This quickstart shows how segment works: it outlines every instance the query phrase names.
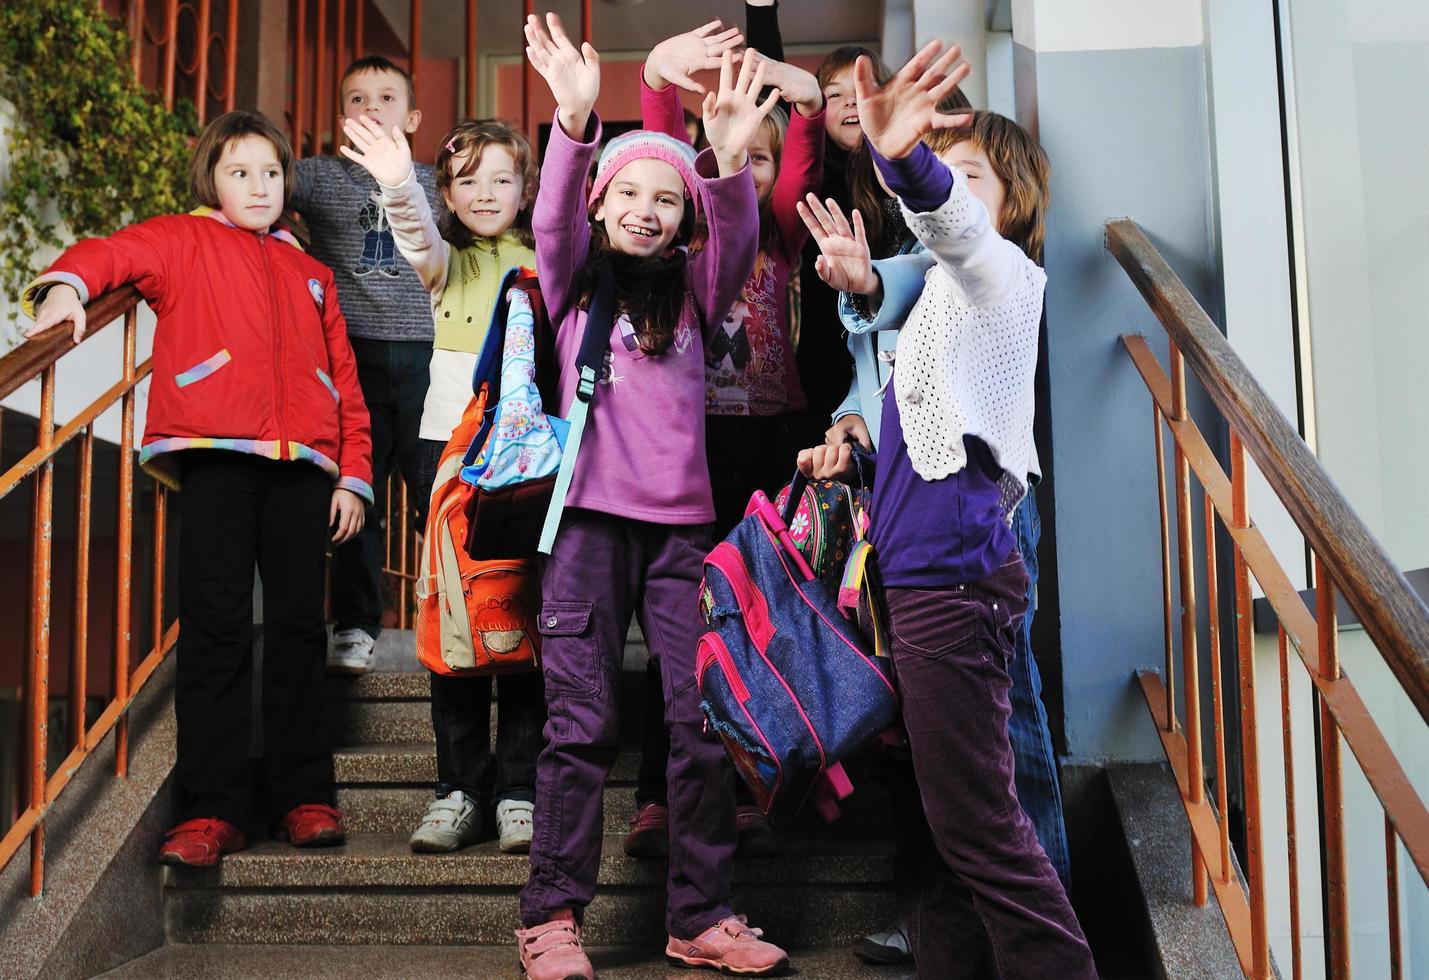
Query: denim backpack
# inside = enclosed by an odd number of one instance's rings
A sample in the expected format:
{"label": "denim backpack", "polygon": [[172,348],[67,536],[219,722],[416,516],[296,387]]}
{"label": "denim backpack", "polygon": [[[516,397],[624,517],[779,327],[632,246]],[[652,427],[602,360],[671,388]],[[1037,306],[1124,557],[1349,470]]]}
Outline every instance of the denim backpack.
{"label": "denim backpack", "polygon": [[765,814],[790,815],[809,802],[829,821],[838,816],[837,802],[853,791],[840,761],[896,724],[898,704],[888,659],[875,657],[858,628],[841,614],[834,594],[815,575],[787,529],[804,489],[800,485],[782,514],[761,490],[754,494],[744,520],[706,557],[700,609],[708,628],[699,641],[695,666],[707,724],[718,736]]}

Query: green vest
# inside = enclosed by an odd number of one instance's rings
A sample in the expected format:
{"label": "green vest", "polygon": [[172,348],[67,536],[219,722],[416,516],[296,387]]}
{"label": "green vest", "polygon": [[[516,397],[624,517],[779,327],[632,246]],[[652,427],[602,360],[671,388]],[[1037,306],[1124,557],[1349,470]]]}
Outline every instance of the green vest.
{"label": "green vest", "polygon": [[447,283],[435,319],[435,349],[479,354],[488,330],[490,318],[496,305],[498,288],[506,271],[516,266],[535,267],[535,252],[521,243],[513,233],[508,232],[496,239],[479,239],[464,249],[452,249]]}

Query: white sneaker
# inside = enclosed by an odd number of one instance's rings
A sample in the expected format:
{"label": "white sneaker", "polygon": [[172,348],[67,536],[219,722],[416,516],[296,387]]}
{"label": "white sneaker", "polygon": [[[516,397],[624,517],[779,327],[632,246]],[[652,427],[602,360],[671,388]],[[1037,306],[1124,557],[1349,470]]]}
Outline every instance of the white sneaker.
{"label": "white sneaker", "polygon": [[911,964],[913,960],[910,941],[901,922],[895,922],[883,931],[871,934],[860,940],[853,950],[855,956],[867,963],[883,965],[896,965]]}
{"label": "white sneaker", "polygon": [[530,802],[518,800],[503,800],[497,804],[497,818],[499,837],[498,846],[501,851],[507,853],[528,853],[533,834],[533,816],[534,806]]}
{"label": "white sneaker", "polygon": [[329,646],[327,658],[327,672],[334,674],[362,675],[371,670],[374,657],[375,641],[371,635],[359,628],[336,631],[333,635]]}
{"label": "white sneaker", "polygon": [[454,791],[447,796],[434,800],[409,840],[411,851],[422,853],[450,852],[479,841],[481,831],[481,814],[477,803],[460,791]]}

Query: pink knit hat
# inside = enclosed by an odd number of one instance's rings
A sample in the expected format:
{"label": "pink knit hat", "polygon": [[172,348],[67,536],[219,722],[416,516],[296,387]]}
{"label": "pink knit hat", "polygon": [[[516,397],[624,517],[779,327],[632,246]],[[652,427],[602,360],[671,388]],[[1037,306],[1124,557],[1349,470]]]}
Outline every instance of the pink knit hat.
{"label": "pink knit hat", "polygon": [[591,207],[598,201],[615,174],[632,161],[645,158],[658,159],[674,167],[685,184],[687,194],[694,203],[696,215],[701,211],[701,181],[695,172],[696,152],[692,146],[667,134],[648,130],[636,130],[613,138],[607,145],[600,158],[589,201]]}

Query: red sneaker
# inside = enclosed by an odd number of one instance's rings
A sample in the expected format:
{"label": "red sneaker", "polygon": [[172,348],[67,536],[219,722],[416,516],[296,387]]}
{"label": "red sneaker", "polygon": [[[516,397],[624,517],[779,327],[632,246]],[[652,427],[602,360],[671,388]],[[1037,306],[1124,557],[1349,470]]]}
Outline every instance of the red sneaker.
{"label": "red sneaker", "polygon": [[668,807],[664,804],[648,803],[641,807],[632,821],[630,830],[623,842],[623,850],[630,857],[660,860],[667,860],[669,853]]}
{"label": "red sneaker", "polygon": [[761,939],[762,931],[748,926],[743,914],[725,918],[694,939],[681,939],[670,935],[666,950],[667,961],[676,966],[709,968],[725,973],[746,976],[772,976],[783,972],[788,966],[788,955],[784,950]]}
{"label": "red sneaker", "polygon": [[213,818],[196,818],[181,822],[166,833],[158,858],[162,864],[207,867],[218,863],[222,855],[244,849],[247,841],[236,826],[224,820]]}
{"label": "red sneaker", "polygon": [[298,847],[327,846],[341,844],[346,840],[341,821],[342,815],[339,810],[324,804],[301,804],[290,811],[284,816],[275,835],[277,839],[288,841]]}

